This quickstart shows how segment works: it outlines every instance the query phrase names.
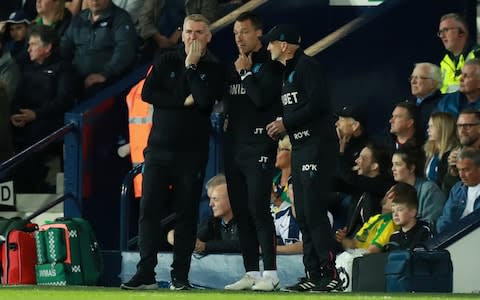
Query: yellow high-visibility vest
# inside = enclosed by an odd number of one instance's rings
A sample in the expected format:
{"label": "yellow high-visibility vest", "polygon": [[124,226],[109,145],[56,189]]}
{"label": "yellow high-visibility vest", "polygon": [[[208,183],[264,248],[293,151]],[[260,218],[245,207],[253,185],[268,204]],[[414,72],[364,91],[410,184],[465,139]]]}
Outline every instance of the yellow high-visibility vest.
{"label": "yellow high-visibility vest", "polygon": [[456,65],[455,63],[447,53],[440,63],[441,73],[442,71],[443,84],[441,88],[441,93],[451,93],[459,90],[460,78],[462,73],[462,69],[466,61],[470,59],[475,58],[475,51],[478,51],[478,49],[474,49],[468,53],[465,58],[464,53],[460,54]]}

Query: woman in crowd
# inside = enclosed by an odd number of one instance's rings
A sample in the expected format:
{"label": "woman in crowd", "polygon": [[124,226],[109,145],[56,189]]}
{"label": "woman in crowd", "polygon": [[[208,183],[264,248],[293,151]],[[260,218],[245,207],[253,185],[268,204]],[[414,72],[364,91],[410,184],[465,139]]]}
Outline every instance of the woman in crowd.
{"label": "woman in crowd", "polygon": [[71,12],[65,7],[65,0],[37,0],[36,5],[38,15],[34,22],[37,24],[41,24],[53,27],[57,33],[59,39],[63,34],[67,28],[70,23],[72,16]]}
{"label": "woman in crowd", "polygon": [[440,188],[448,167],[448,157],[452,149],[458,146],[459,142],[456,131],[456,120],[451,114],[442,112],[437,112],[432,114],[429,120],[427,132],[428,134],[428,139],[424,146],[424,148],[426,155],[426,161],[425,174],[427,179],[437,183]]}
{"label": "woman in crowd", "polygon": [[432,226],[436,221],[442,212],[446,199],[445,195],[435,183],[426,179],[423,172],[424,171],[425,155],[423,151],[412,148],[403,148],[394,152],[392,159],[392,171],[395,182],[403,182],[414,186],[417,192],[418,204],[418,209],[417,218],[426,222]]}

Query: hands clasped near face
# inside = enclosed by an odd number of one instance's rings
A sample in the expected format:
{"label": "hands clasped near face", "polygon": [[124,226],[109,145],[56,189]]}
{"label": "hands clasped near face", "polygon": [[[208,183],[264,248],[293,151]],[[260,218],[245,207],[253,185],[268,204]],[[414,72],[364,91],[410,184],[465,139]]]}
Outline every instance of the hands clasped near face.
{"label": "hands clasped near face", "polygon": [[33,110],[29,109],[20,109],[20,113],[18,114],[13,114],[10,118],[12,124],[16,127],[23,127],[27,124],[35,120],[36,118],[36,114]]}
{"label": "hands clasped near face", "polygon": [[240,73],[241,70],[250,70],[252,66],[252,55],[251,53],[247,55],[241,52],[240,52],[238,57],[236,61],[234,62],[235,68],[238,73]]}
{"label": "hands clasped near face", "polygon": [[[202,45],[199,40],[193,40],[190,44],[187,55],[185,61],[185,66],[187,67],[191,65],[197,65],[201,57],[204,50]],[[184,106],[190,106],[194,104],[194,100],[192,94],[191,94],[186,97],[186,98],[184,102]]]}

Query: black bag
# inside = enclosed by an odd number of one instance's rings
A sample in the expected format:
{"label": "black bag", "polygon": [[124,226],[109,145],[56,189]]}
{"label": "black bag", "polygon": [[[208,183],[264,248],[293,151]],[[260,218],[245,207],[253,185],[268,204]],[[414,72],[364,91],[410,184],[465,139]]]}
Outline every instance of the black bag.
{"label": "black bag", "polygon": [[8,232],[14,229],[22,229],[26,227],[26,225],[30,222],[27,220],[25,220],[19,217],[8,218],[0,217],[0,244],[4,239],[5,241]]}
{"label": "black bag", "polygon": [[387,292],[452,292],[453,278],[453,267],[449,252],[446,250],[434,250],[416,249],[414,250],[400,250],[389,253],[387,262],[385,266],[386,288]]}
{"label": "black bag", "polygon": [[380,253],[376,254],[368,254],[360,257],[356,257],[353,261],[352,276],[352,292],[384,292],[386,284],[385,279],[385,266],[389,253]]}

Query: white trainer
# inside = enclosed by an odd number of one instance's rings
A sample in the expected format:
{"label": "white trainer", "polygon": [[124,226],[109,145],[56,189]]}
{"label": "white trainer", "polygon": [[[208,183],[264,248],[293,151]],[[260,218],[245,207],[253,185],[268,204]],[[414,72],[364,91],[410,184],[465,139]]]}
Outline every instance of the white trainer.
{"label": "white trainer", "polygon": [[236,282],[225,286],[224,289],[227,290],[251,290],[254,285],[255,285],[256,279],[252,276],[248,274],[246,274],[246,275]]}
{"label": "white trainer", "polygon": [[252,290],[257,291],[274,291],[278,290],[280,286],[278,278],[274,278],[267,276],[263,276],[262,278],[258,279],[255,283],[252,288]]}

